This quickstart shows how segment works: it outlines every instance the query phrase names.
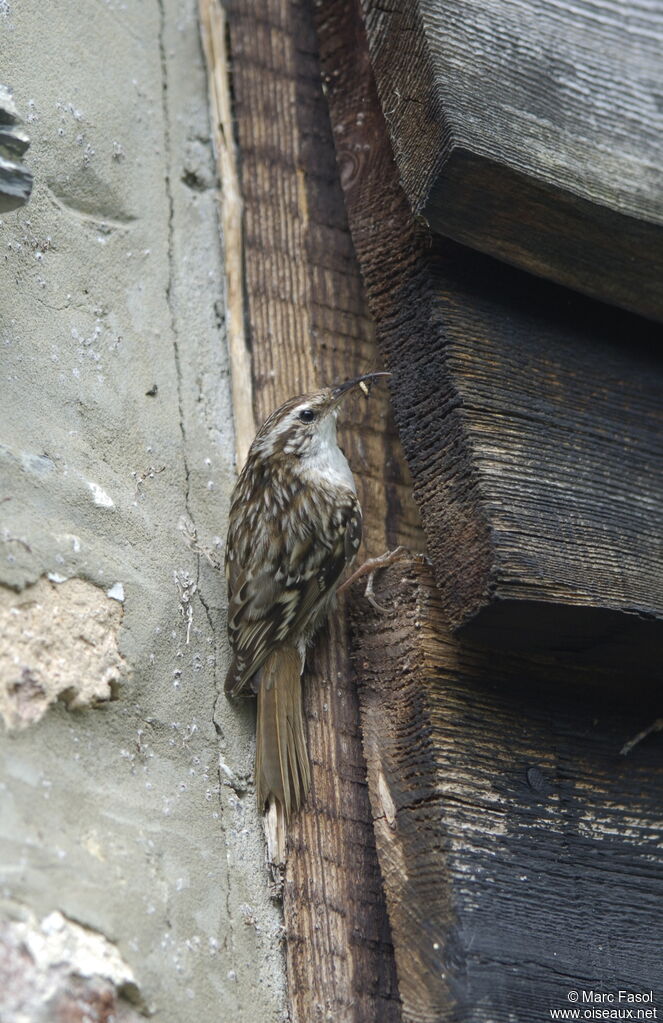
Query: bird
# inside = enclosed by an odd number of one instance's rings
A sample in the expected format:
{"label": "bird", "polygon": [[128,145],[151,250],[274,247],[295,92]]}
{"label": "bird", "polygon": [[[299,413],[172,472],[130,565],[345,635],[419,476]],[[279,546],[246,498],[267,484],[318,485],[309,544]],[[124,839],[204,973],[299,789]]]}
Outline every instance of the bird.
{"label": "bird", "polygon": [[309,394],[292,396],[268,417],[255,436],[232,495],[225,555],[225,569],[228,592],[228,635],[232,658],[225,681],[225,693],[230,696],[257,694],[255,782],[259,811],[274,811],[276,836],[270,858],[278,863],[285,860],[287,822],[292,812],[299,810],[308,792],[311,778],[302,707],[301,678],[308,646],[331,608],[341,576],[357,555],[362,535],[362,514],[351,469],[337,442],[337,419],[342,402],[358,386],[367,396],[373,380],[391,374],[375,371]]}

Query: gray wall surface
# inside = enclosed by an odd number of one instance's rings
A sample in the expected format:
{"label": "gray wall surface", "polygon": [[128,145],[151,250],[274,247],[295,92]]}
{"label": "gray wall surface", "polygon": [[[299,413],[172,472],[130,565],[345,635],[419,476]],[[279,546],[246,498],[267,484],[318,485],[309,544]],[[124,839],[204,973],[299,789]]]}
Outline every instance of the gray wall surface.
{"label": "gray wall surface", "polygon": [[9,0],[0,4],[1,80],[12,87],[32,143],[25,160],[36,178],[30,204],[0,219],[0,716],[0,1022],[79,1020],[82,1004],[93,1020],[135,1020],[152,1011],[157,1023],[276,1021],[285,1017],[280,910],[269,894],[262,833],[252,791],[253,710],[219,699],[226,661],[224,584],[218,570],[234,468],[216,183],[195,2],[174,0]]}

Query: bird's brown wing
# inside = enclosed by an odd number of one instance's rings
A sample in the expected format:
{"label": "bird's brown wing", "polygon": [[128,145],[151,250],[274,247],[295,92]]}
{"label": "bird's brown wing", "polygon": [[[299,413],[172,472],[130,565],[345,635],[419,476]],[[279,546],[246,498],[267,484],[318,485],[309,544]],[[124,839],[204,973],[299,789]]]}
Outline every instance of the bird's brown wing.
{"label": "bird's brown wing", "polygon": [[272,650],[285,643],[295,643],[310,630],[311,624],[333,593],[339,577],[356,552],[361,538],[361,512],[356,498],[349,492],[346,500],[328,505],[323,516],[324,526],[313,531],[309,522],[302,521],[299,528],[290,527],[277,536],[271,535],[267,544],[257,535],[255,546],[247,548],[244,566],[234,563],[227,572],[229,589],[228,631],[233,660],[225,682],[225,692],[236,695],[245,690]]}

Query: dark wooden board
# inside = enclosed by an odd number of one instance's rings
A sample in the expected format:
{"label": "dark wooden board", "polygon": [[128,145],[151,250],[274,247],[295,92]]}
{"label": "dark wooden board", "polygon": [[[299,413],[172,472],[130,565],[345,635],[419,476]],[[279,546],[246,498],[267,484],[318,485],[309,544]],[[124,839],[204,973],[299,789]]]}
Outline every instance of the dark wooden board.
{"label": "dark wooden board", "polygon": [[493,0],[398,0],[386,6],[379,0],[362,0],[370,53],[380,99],[403,186],[415,212],[425,215],[435,231],[543,276],[650,317],[663,320],[663,100],[663,7],[640,0],[614,4],[604,0],[554,3],[550,0],[515,0],[507,4]]}
{"label": "dark wooden board", "polygon": [[[326,105],[323,97],[310,4],[287,0],[232,0],[228,12],[244,218],[247,329],[251,350],[257,422],[288,397],[381,367],[348,228]],[[359,714],[342,601],[316,645],[304,676],[306,718],[313,773],[312,791],[303,811],[291,821],[291,842],[283,895],[290,1019],[294,1023],[399,1023],[400,1008],[390,936],[375,848],[359,729]],[[364,540],[359,557],[378,554],[400,542],[418,549],[423,543],[405,463],[390,415],[388,389],[376,387],[367,403],[361,397],[347,404],[340,422],[342,443],[354,472],[364,513]]]}
{"label": "dark wooden board", "polygon": [[581,993],[654,992],[654,1008],[663,1009],[660,908],[663,897],[663,735],[651,735],[625,757],[619,754],[624,742],[661,714],[658,680],[641,687],[608,672],[559,669],[527,656],[489,653],[458,641],[449,633],[430,570],[424,564],[404,563],[387,569],[376,581],[376,595],[386,612],[377,615],[367,604],[358,604],[355,617],[356,652],[371,803],[396,955],[404,1020],[408,1023],[502,1023],[551,1019],[549,1010],[573,1008],[567,993],[578,991],[580,1010],[595,1007]]}
{"label": "dark wooden board", "polygon": [[656,668],[663,650],[663,365],[660,358],[660,327],[514,269],[441,237],[432,238],[414,214],[403,191],[376,91],[358,4],[333,0],[318,9],[318,26],[326,85],[351,228],[382,350],[391,371],[394,408],[446,613],[451,624],[490,644],[551,650],[559,661],[609,664],[616,659],[635,670]]}

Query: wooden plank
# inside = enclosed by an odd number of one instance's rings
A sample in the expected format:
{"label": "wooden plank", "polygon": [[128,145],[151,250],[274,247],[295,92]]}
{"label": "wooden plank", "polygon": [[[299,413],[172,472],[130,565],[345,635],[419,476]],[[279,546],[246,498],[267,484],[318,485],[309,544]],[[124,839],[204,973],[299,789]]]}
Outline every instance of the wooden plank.
{"label": "wooden plank", "polygon": [[512,0],[508,3],[482,0],[398,0],[386,6],[379,0],[362,0],[373,69],[401,180],[414,210],[427,218],[434,230],[534,273],[658,320],[663,319],[663,164],[660,141],[663,134],[663,7],[641,0],[618,4],[603,0]]}
{"label": "wooden plank", "polygon": [[[229,6],[230,45],[243,203],[248,337],[252,354],[256,417],[259,422],[286,397],[379,367],[379,358],[348,231],[320,78],[310,8],[307,0],[258,0],[250,6],[235,0]],[[398,1023],[400,1012],[393,957],[370,816],[353,677],[342,600],[338,612],[317,642],[304,678],[306,715],[313,774],[312,791],[304,811],[291,822],[291,846],[283,894],[291,1023],[372,1023]],[[404,461],[390,416],[386,390],[374,389],[369,402],[359,400],[347,409],[341,425],[342,441],[357,480],[365,527],[363,554],[376,554],[400,542],[419,549],[422,542]]]}
{"label": "wooden plank", "polygon": [[504,1023],[550,1019],[550,1009],[574,1008],[568,991],[579,991],[580,1012],[591,1007],[581,993],[656,992],[661,1002],[660,978],[660,906],[663,895],[663,736],[653,734],[624,758],[618,754],[625,741],[661,713],[657,681],[641,687],[608,672],[562,671],[555,665],[516,655],[496,655],[460,642],[450,634],[429,568],[421,562],[392,566],[377,578],[376,595],[385,613],[358,604],[355,621],[364,739],[378,852],[384,879],[406,1023]]}
{"label": "wooden plank", "polygon": [[350,224],[381,346],[391,371],[394,407],[449,624],[491,644],[552,649],[559,660],[655,666],[663,650],[663,369],[657,356],[660,328],[503,265],[441,237],[433,240],[413,213],[401,185],[375,88],[358,4],[333,1],[319,8],[318,21],[322,60]]}

